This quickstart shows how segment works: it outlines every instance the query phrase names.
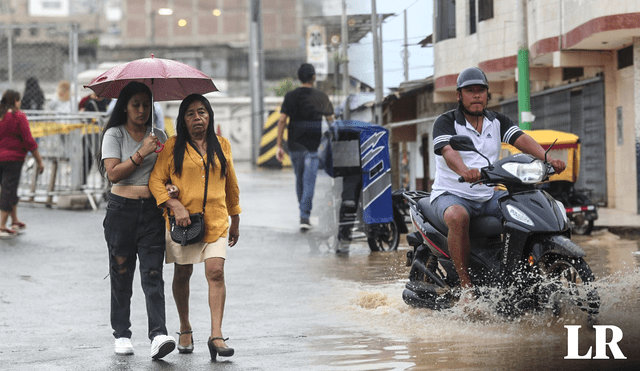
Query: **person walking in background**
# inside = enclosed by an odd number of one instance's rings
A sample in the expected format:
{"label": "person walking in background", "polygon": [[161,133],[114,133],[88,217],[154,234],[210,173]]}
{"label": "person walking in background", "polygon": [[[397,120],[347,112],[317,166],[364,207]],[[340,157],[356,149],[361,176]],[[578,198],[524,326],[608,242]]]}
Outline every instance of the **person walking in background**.
{"label": "person walking in background", "polygon": [[304,62],[298,70],[298,77],[301,82],[301,86],[286,94],[281,107],[281,113],[278,124],[277,137],[277,149],[276,157],[281,163],[284,158],[283,137],[288,118],[288,150],[294,170],[296,181],[296,191],[300,213],[300,228],[303,233],[312,228],[309,220],[312,208],[312,202],[319,163],[317,152],[320,143],[322,132],[322,119],[324,115],[329,121],[333,120],[334,109],[327,95],[320,91],[313,88],[316,76],[314,67],[310,64]]}
{"label": "person walking in background", "polygon": [[151,91],[144,83],[131,82],[122,89],[113,112],[103,132],[99,170],[113,185],[108,196],[106,216],[103,223],[105,238],[108,245],[111,289],[111,323],[115,340],[115,353],[120,354],[134,354],[131,342],[130,304],[133,291],[133,282],[137,257],[140,261],[141,282],[145,296],[148,320],[148,335],[151,342],[151,358],[160,359],[175,349],[175,340],[167,335],[165,309],[164,281],[162,276],[165,244],[164,219],[149,188],[149,176],[157,158],[157,143],[167,141],[163,131],[151,132]]}
{"label": "person walking in background", "polygon": [[53,111],[60,113],[72,113],[72,107],[70,97],[70,85],[69,81],[63,80],[58,83],[56,95],[48,104],[47,107],[48,110]]}
{"label": "person walking in background", "polygon": [[[21,106],[20,93],[8,89],[3,95],[0,104],[0,234],[3,238],[16,236],[20,230],[26,230],[26,225],[18,219],[17,212],[18,197],[17,192],[22,168],[27,152],[31,152],[37,163],[37,170],[40,175],[45,170],[42,159],[37,148],[37,144],[32,135],[26,116],[20,110]],[[11,228],[7,228],[7,223],[11,216]]]}
{"label": "person walking in background", "polygon": [[[193,347],[192,327],[189,318],[189,284],[194,264],[203,262],[209,290],[209,303],[211,319],[211,331],[207,344],[213,361],[218,356],[233,356],[234,349],[226,346],[221,328],[226,297],[224,270],[227,244],[230,248],[237,243],[239,236],[239,214],[241,210],[239,203],[239,188],[233,164],[231,148],[228,140],[215,134],[213,110],[208,100],[203,95],[193,94],[185,98],[180,105],[176,123],[177,135],[169,139],[159,157],[150,179],[150,187],[160,206],[167,207],[167,230],[169,212],[175,216],[176,224],[185,227],[191,223],[189,214],[204,212],[205,233],[202,241],[184,246],[174,242],[167,231],[167,263],[174,263],[173,293],[179,315],[180,325],[178,347],[179,353],[192,353]],[[164,190],[168,182],[180,188],[179,198],[170,199]]]}
{"label": "person walking in background", "polygon": [[106,98],[98,97],[94,92],[88,96],[88,98],[83,102],[81,111],[92,112],[106,112],[110,104],[111,100],[110,98]]}
{"label": "person walking in background", "polygon": [[39,85],[38,80],[34,77],[29,77],[26,81],[23,95],[21,103],[21,110],[42,110],[45,102],[45,99],[43,91]]}

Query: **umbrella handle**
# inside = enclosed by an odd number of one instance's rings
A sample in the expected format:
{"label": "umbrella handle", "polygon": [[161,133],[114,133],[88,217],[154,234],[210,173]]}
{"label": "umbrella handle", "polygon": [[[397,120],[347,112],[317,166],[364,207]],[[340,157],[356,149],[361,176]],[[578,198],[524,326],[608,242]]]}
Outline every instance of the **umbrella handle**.
{"label": "umbrella handle", "polygon": [[157,143],[159,147],[160,148],[156,150],[155,153],[160,153],[164,148],[164,144],[159,141]]}

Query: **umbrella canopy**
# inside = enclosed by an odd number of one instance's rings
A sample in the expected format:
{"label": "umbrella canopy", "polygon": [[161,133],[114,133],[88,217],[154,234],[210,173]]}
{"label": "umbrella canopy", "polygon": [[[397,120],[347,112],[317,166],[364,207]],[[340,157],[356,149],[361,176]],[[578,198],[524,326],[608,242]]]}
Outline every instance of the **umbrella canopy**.
{"label": "umbrella canopy", "polygon": [[152,53],[151,58],[139,59],[113,67],[95,78],[90,84],[83,86],[93,90],[99,97],[112,98],[117,98],[122,88],[132,81],[136,81],[144,83],[151,89],[154,101],[160,101],[181,100],[193,93],[204,94],[218,90],[210,77],[197,69],[183,63],[171,60],[155,58]]}

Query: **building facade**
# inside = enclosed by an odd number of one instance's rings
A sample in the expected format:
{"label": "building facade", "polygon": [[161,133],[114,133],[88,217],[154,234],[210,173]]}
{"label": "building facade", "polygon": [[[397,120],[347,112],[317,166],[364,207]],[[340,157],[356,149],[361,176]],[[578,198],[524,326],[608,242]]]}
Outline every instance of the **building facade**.
{"label": "building facade", "polygon": [[[481,67],[488,76],[492,98],[489,103],[490,108],[505,113],[517,123],[517,60],[519,37],[526,30],[525,44],[530,54],[531,107],[534,118],[532,129],[550,129],[571,132],[581,137],[581,169],[576,188],[589,189],[600,204],[635,213],[640,212],[640,99],[640,2],[621,0],[523,0],[519,8],[518,1],[504,0],[434,0],[434,14],[435,102],[455,102],[456,79],[460,71],[471,66]],[[422,132],[431,132],[427,126]],[[521,24],[526,26],[522,29],[517,28]]]}

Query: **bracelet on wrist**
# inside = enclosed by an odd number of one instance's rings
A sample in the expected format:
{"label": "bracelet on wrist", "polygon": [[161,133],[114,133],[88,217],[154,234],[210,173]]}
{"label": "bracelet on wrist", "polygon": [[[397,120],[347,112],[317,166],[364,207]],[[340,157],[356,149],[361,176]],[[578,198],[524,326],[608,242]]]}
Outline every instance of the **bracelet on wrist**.
{"label": "bracelet on wrist", "polygon": [[133,159],[131,155],[130,158],[130,159],[132,163],[136,166],[140,166],[140,164],[136,163]]}

